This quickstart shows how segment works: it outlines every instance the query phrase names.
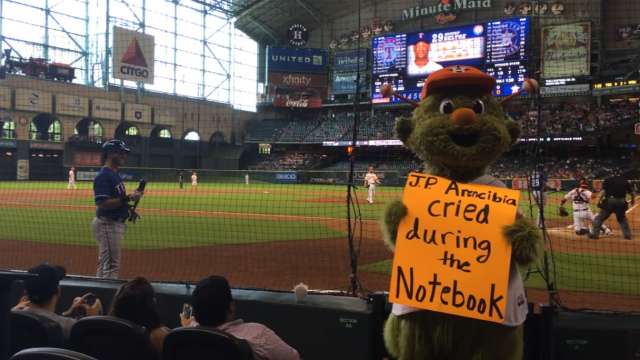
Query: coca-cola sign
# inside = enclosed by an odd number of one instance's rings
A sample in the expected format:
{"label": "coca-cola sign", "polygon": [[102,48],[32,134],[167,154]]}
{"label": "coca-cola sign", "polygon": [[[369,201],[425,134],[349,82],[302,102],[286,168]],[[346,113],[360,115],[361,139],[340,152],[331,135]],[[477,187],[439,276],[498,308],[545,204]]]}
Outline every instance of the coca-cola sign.
{"label": "coca-cola sign", "polygon": [[311,94],[302,92],[293,92],[286,94],[278,94],[274,96],[273,103],[274,107],[304,108],[320,108],[322,105],[322,100],[319,96],[315,96]]}
{"label": "coca-cola sign", "polygon": [[277,107],[316,108],[321,107],[323,101],[327,96],[328,88],[327,77],[323,74],[293,73],[269,72],[268,93],[273,100],[273,105]]}

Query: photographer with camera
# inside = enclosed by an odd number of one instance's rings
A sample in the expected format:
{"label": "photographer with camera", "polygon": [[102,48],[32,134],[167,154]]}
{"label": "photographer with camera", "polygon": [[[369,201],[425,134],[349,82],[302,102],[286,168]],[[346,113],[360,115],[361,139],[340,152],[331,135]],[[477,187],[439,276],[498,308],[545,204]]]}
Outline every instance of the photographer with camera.
{"label": "photographer with camera", "polygon": [[65,338],[69,339],[71,328],[75,323],[77,318],[102,314],[102,305],[100,301],[94,294],[88,293],[81,297],[76,297],[73,301],[69,309],[65,311],[60,315],[56,314],[55,310],[61,296],[61,290],[59,284],[60,280],[66,275],[66,270],[59,266],[52,266],[45,263],[29,269],[29,273],[39,275],[36,277],[26,279],[24,285],[26,295],[21,298],[19,302],[12,310],[17,310],[28,311],[35,314],[52,320],[60,324]]}

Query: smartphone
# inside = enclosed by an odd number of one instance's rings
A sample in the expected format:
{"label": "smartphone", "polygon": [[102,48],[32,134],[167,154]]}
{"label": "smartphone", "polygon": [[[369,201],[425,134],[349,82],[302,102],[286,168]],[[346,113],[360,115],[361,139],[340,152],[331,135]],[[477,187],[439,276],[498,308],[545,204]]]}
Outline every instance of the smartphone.
{"label": "smartphone", "polygon": [[193,309],[191,305],[187,303],[185,303],[183,304],[182,313],[184,318],[191,318],[192,316]]}
{"label": "smartphone", "polygon": [[97,299],[97,296],[94,294],[90,293],[90,294],[85,295],[84,299],[84,303],[90,306],[93,306],[95,303]]}

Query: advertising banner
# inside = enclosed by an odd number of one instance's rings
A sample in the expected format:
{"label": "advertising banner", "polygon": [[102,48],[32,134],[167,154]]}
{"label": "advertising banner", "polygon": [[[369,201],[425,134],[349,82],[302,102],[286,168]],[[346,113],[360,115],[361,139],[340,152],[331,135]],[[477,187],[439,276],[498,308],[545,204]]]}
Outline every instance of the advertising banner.
{"label": "advertising banner", "polygon": [[285,48],[269,47],[267,50],[267,61],[268,71],[283,72],[321,73],[327,72],[327,50],[310,48],[303,49]]}
{"label": "advertising banner", "polygon": [[128,80],[150,84],[154,83],[154,47],[155,45],[153,36],[114,26],[113,31],[113,77],[117,79]]}
{"label": "advertising banner", "polygon": [[83,116],[83,117],[88,116],[89,112],[89,103],[88,98],[70,95],[64,95],[60,94],[56,96],[56,113],[68,115]]}
{"label": "advertising banner", "polygon": [[113,120],[121,120],[121,103],[117,101],[106,100],[102,99],[92,99],[92,117],[97,118]]}
{"label": "advertising banner", "polygon": [[271,72],[269,74],[268,96],[273,100],[273,105],[277,107],[318,108],[322,106],[323,101],[327,96],[327,78],[325,74],[279,73]]}
{"label": "advertising banner", "polygon": [[590,67],[591,25],[589,22],[544,27],[542,30],[542,78],[550,78],[568,76],[586,76],[590,75]]}
{"label": "advertising banner", "polygon": [[21,110],[37,112],[52,113],[52,95],[46,92],[27,89],[16,89],[16,110]]}
{"label": "advertising banner", "polygon": [[[333,74],[332,84],[332,88],[331,92],[336,95],[343,94],[351,94],[355,92],[356,86],[356,72],[351,72],[341,73],[337,72]],[[365,93],[369,91],[369,84],[367,74],[361,71],[359,80],[360,88],[360,92]]]}
{"label": "advertising banner", "polygon": [[98,167],[102,165],[101,158],[101,152],[75,152],[73,155],[73,162],[74,166],[98,166]]}
{"label": "advertising banner", "polygon": [[280,172],[275,174],[275,177],[278,182],[287,183],[293,183],[297,182],[297,173],[295,172]]}
{"label": "advertising banner", "polygon": [[125,106],[125,115],[124,117],[125,121],[137,122],[144,123],[151,123],[151,107],[147,105],[139,104],[130,104],[126,103]]}
{"label": "advertising banner", "polygon": [[367,68],[369,56],[369,51],[365,48],[360,49],[360,54],[358,54],[358,50],[354,50],[336,51],[334,55],[333,70],[337,72],[354,72],[359,70],[364,72]]}

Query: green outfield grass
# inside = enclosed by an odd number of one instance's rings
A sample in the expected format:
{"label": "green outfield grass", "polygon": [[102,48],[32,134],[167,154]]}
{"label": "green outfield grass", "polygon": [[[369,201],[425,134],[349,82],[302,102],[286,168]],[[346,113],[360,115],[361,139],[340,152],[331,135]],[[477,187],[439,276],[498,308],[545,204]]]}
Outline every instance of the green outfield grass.
{"label": "green outfield grass", "polygon": [[[276,221],[257,219],[210,218],[197,216],[177,217],[153,215],[155,216],[145,216],[135,224],[129,224],[124,247],[131,249],[153,249],[187,247],[211,245],[257,243],[261,242],[301,240],[346,236],[343,232],[335,230],[321,224],[281,220]],[[90,226],[94,214],[90,211],[35,209],[23,209],[1,208],[0,213],[3,223],[12,224],[3,229],[0,239],[21,240],[70,245],[96,245],[91,233]]]}
{"label": "green outfield grass", "polygon": [[[149,182],[146,195],[140,204],[141,212],[150,211],[140,222],[130,227],[126,246],[133,249],[148,249],[182,247],[218,244],[233,244],[275,241],[300,240],[346,236],[344,232],[324,225],[320,221],[334,219],[337,223],[345,221],[345,185],[317,185],[254,183],[247,185],[243,183],[201,183],[196,191],[188,184],[181,190],[176,183],[159,183]],[[66,182],[0,182],[0,196],[17,191],[21,195],[8,201],[28,202],[32,208],[12,208],[10,203],[0,210],[0,216],[9,223],[15,225],[5,229],[0,238],[79,245],[93,245],[89,224],[93,216],[93,200],[91,194],[82,195],[66,189]],[[376,202],[373,206],[366,203],[366,187],[357,190],[362,219],[373,221],[380,219],[384,210],[384,203],[402,197],[402,187],[380,186],[377,191]],[[550,200],[546,215],[549,220],[557,217],[557,201]],[[521,198],[521,211],[529,216],[528,194],[523,192]],[[92,182],[78,182],[78,189],[91,191]],[[249,214],[259,216],[245,219],[237,218],[237,214]],[[130,182],[126,184],[130,192],[138,183]],[[169,210],[173,211],[170,217],[162,213]],[[270,219],[269,215],[276,215],[276,219]]]}
{"label": "green outfield grass", "polygon": [[[592,291],[596,292],[640,296],[640,284],[638,280],[640,276],[640,256],[621,256],[594,254],[578,254],[554,253],[554,260],[557,289],[569,290]],[[391,270],[392,260],[385,260],[360,266],[360,271],[389,274]],[[533,271],[528,277],[525,283],[526,287],[539,288],[547,288],[541,274]],[[526,270],[522,270],[522,275],[526,274]]]}

